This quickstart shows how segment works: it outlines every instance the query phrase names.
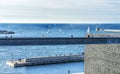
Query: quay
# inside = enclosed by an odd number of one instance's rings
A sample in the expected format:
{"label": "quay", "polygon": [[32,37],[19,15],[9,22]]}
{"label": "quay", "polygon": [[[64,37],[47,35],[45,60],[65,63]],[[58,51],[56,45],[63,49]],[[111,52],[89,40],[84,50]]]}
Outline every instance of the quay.
{"label": "quay", "polygon": [[91,37],[47,37],[41,38],[43,37],[37,38],[25,38],[21,37],[11,38],[0,38],[0,46],[19,46],[34,45],[69,45],[84,44],[110,44],[108,43],[113,44],[111,43],[115,44],[120,43],[120,37],[108,37],[110,36],[106,37],[93,37],[91,34]]}
{"label": "quay", "polygon": [[6,64],[12,67],[17,67],[28,66],[41,65],[53,64],[64,63],[73,62],[77,62],[84,61],[84,55],[82,54],[75,55],[69,54],[71,55],[56,56],[42,57],[28,58],[21,59],[17,60],[11,60],[6,62]]}

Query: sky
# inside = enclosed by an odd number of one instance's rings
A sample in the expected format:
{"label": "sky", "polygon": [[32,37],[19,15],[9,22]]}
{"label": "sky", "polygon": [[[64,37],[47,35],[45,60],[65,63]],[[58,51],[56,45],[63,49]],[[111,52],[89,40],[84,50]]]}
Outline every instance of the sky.
{"label": "sky", "polygon": [[68,23],[107,23],[120,23],[120,0],[0,0],[0,23],[34,23]]}

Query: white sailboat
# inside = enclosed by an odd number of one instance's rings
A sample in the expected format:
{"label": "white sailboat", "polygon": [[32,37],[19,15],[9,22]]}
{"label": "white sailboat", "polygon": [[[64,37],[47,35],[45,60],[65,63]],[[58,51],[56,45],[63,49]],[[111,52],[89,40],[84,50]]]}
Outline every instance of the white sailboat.
{"label": "white sailboat", "polygon": [[87,34],[90,34],[90,27],[88,27],[87,32]]}

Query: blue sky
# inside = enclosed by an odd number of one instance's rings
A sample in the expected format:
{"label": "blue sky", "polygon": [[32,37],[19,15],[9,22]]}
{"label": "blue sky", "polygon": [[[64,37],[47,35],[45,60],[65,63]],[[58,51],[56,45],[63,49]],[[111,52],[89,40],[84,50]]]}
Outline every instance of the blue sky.
{"label": "blue sky", "polygon": [[3,22],[8,23],[10,22],[14,23],[23,22],[28,22],[45,23],[51,22],[55,23],[57,22],[60,23],[100,23],[98,22],[103,23],[107,22],[112,23],[120,23],[120,0],[0,0],[0,22]]}

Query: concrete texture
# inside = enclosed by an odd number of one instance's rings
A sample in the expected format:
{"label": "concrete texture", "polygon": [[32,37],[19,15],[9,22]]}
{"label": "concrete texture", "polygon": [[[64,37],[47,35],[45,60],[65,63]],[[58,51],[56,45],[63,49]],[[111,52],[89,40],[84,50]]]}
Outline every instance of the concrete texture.
{"label": "concrete texture", "polygon": [[85,50],[85,74],[120,74],[120,44],[101,44],[103,45],[99,44],[93,44],[91,45],[86,45]]}

